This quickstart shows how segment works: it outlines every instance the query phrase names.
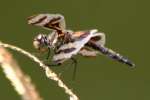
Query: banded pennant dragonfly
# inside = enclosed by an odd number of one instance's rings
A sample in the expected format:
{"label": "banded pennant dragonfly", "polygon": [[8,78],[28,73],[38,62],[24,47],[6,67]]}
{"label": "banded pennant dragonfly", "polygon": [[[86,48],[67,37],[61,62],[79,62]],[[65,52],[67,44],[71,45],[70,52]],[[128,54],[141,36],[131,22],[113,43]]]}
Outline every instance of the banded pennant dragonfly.
{"label": "banded pennant dragonfly", "polygon": [[59,65],[63,63],[65,61],[69,59],[72,59],[76,64],[76,60],[73,57],[78,54],[82,55],[87,57],[96,56],[99,54],[103,54],[117,61],[128,65],[132,67],[133,67],[136,65],[127,58],[106,47],[105,46],[105,34],[100,32],[99,33],[97,29],[95,29],[84,31],[77,31],[75,32],[71,30],[66,29],[66,26],[64,16],[63,16],[60,14],[39,14],[35,15],[28,17],[28,24],[45,28],[45,29],[52,30],[52,33],[48,34],[49,35],[43,34],[39,34],[34,38],[33,43],[34,47],[39,50],[44,50],[45,48],[49,50],[52,49],[54,52],[55,53],[52,59],[52,61],[55,65]]}

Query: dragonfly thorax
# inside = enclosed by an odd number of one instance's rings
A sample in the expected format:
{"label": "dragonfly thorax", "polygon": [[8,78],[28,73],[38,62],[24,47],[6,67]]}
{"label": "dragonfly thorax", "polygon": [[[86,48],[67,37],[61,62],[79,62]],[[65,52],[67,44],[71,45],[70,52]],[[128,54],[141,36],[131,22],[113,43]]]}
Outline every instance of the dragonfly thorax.
{"label": "dragonfly thorax", "polygon": [[57,41],[57,34],[52,33],[48,35],[43,34],[39,34],[34,38],[33,45],[35,48],[41,51],[45,51],[49,48],[53,48],[54,49],[55,48],[55,44]]}

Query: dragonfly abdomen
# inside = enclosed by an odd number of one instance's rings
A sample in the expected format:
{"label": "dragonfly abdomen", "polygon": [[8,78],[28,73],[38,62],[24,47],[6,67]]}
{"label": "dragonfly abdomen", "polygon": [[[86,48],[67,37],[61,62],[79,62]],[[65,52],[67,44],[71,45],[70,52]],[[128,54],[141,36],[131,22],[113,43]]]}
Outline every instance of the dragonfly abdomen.
{"label": "dragonfly abdomen", "polygon": [[90,43],[86,44],[94,49],[98,50],[99,51],[103,54],[111,58],[120,62],[128,65],[133,67],[134,65],[135,67],[135,64],[127,58],[123,56],[118,53],[117,53],[114,51],[110,49],[105,47],[106,46],[99,45],[94,42],[88,42]]}

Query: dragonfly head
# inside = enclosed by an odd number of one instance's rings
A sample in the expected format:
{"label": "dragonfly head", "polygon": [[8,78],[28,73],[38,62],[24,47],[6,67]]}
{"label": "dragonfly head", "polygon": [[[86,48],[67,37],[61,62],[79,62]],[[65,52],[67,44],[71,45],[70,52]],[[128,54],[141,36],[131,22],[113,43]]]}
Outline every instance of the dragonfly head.
{"label": "dragonfly head", "polygon": [[46,51],[48,48],[47,44],[48,45],[47,35],[43,34],[39,34],[34,38],[33,43],[33,45],[35,49],[42,51]]}

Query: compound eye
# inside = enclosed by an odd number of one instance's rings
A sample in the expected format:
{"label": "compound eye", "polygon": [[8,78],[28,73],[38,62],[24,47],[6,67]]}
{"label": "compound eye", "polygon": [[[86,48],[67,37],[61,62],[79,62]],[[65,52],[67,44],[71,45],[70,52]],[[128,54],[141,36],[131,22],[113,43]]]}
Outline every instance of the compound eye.
{"label": "compound eye", "polygon": [[34,48],[38,49],[39,51],[41,47],[41,42],[43,35],[41,34],[39,34],[34,38],[33,43]]}
{"label": "compound eye", "polygon": [[40,34],[34,39],[38,40],[41,40],[43,36],[44,35]]}
{"label": "compound eye", "polygon": [[33,43],[34,48],[42,52],[43,52],[47,51],[47,45],[45,43],[45,37],[47,37],[43,34],[40,34],[38,35],[34,38]]}
{"label": "compound eye", "polygon": [[33,45],[36,49],[40,49],[40,42],[36,40],[33,41]]}

